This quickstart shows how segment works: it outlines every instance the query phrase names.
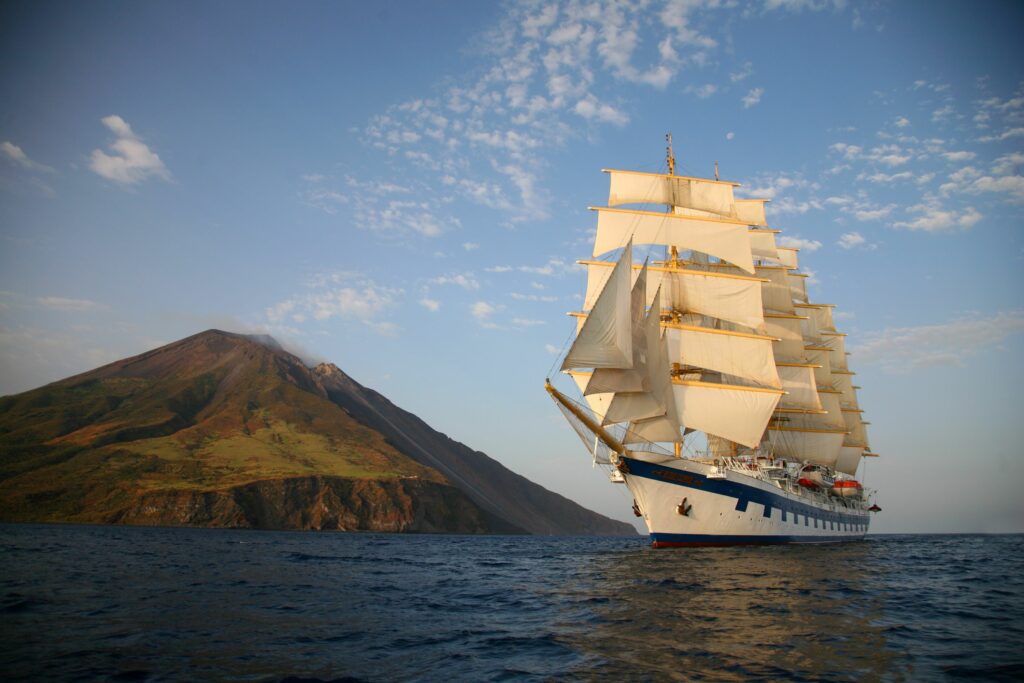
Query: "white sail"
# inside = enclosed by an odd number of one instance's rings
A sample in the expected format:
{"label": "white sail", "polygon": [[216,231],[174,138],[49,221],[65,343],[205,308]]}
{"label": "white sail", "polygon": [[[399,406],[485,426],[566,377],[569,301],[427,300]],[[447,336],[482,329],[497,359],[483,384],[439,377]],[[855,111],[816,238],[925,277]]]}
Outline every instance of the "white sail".
{"label": "white sail", "polygon": [[805,310],[809,311],[815,317],[817,329],[821,332],[836,332],[832,314],[832,306],[825,304],[820,305],[814,304],[809,304]]}
{"label": "white sail", "polygon": [[[780,266],[756,266],[754,272],[756,277],[764,279],[761,289],[763,308],[768,311],[790,314],[794,314],[794,307],[789,280],[786,269]],[[723,264],[711,264],[712,272],[727,274],[735,274],[739,270],[734,266]]]}
{"label": "white sail", "polygon": [[852,374],[837,374],[832,377],[832,382],[834,387],[842,393],[840,399],[842,407],[852,409],[858,409],[858,403]]}
{"label": "white sail", "polygon": [[[649,267],[647,288],[649,305],[655,291],[661,288],[664,307],[683,313],[695,313],[733,322],[754,329],[761,329],[763,324],[760,287],[761,281],[753,277],[665,267]],[[584,302],[584,309],[591,309],[609,276],[613,263],[587,261],[587,290]]]}
{"label": "white sail", "polygon": [[[652,307],[646,316],[644,323],[644,342],[646,350],[645,369],[647,376],[644,383],[647,389],[639,392],[623,392],[615,393],[606,410],[603,422],[607,424],[640,420],[664,415],[668,408],[667,397],[670,378],[668,357],[661,334],[660,314],[657,308]],[[660,295],[656,295],[655,301],[660,302]]]}
{"label": "white sail", "polygon": [[866,449],[870,447],[867,437],[866,429],[859,410],[847,410],[842,412],[848,434],[843,445],[861,447]]}
{"label": "white sail", "polygon": [[805,359],[803,338],[800,323],[801,317],[795,315],[770,313],[765,315],[765,334],[778,340],[773,343],[776,361],[791,362],[800,362]]}
{"label": "white sail", "polygon": [[808,301],[808,295],[806,289],[806,282],[808,278],[807,274],[789,271],[787,277],[791,296],[793,301],[807,303]]}
{"label": "white sail", "polygon": [[675,380],[672,385],[679,422],[685,427],[720,436],[752,448],[757,446],[768,422],[782,394],[782,390],[761,389],[718,384],[698,381]]}
{"label": "white sail", "polygon": [[633,361],[632,368],[627,369],[609,368],[598,368],[594,370],[585,393],[627,392],[639,392],[648,390],[647,348],[645,334],[645,309],[647,296],[646,289],[647,273],[645,264],[632,287],[630,303],[631,311],[632,349]]}
{"label": "white sail", "polygon": [[598,424],[603,423],[604,417],[608,407],[614,395],[613,393],[596,393],[586,394],[586,390],[592,373],[573,371],[568,373],[573,379],[594,415]]}
{"label": "white sail", "polygon": [[794,270],[799,267],[798,255],[799,249],[797,248],[777,246],[777,250],[779,255],[781,265]]}
{"label": "white sail", "polygon": [[847,357],[845,349],[845,334],[841,333],[821,331],[822,346],[831,349],[830,360],[833,371],[847,371]]}
{"label": "white sail", "polygon": [[852,476],[856,474],[864,451],[863,447],[849,446],[843,446],[840,448],[840,452],[835,467],[837,471],[845,473]]}
{"label": "white sail", "polygon": [[750,230],[749,234],[751,242],[751,249],[753,258],[763,260],[768,260],[777,263],[781,263],[780,256],[776,246],[775,235],[776,231],[770,230]]}
{"label": "white sail", "polygon": [[768,440],[775,455],[801,462],[805,461],[830,467],[835,467],[846,432],[839,430],[832,430],[801,428],[782,426],[774,426],[768,429]]}
{"label": "white sail", "polygon": [[561,366],[562,370],[585,367],[626,369],[632,367],[631,285],[632,243],[628,242],[590,313],[587,317]]}
{"label": "white sail", "polygon": [[615,170],[606,170],[610,175],[609,207],[625,204],[650,203],[663,204],[694,209],[728,217],[735,217],[734,183],[680,176]]}
{"label": "white sail", "polygon": [[804,351],[809,362],[815,365],[814,372],[816,381],[819,387],[828,387],[832,386],[832,377],[830,359],[831,350],[826,348],[820,347],[807,346]]}
{"label": "white sail", "polygon": [[783,390],[787,392],[780,401],[780,407],[813,410],[822,410],[822,404],[817,389],[814,373],[814,368],[806,364],[796,365],[777,364],[777,369]]}
{"label": "white sail", "polygon": [[655,244],[694,250],[723,259],[738,266],[750,274],[754,272],[748,231],[745,225],[733,220],[689,217],[672,214],[605,208],[598,208],[598,226],[593,255],[598,256],[619,248],[631,239],[638,244]]}
{"label": "white sail", "polygon": [[802,303],[795,303],[794,306],[797,314],[805,317],[801,322],[801,328],[804,339],[810,345],[821,345],[821,335],[817,324],[818,320],[813,311],[816,306]]}
{"label": "white sail", "polygon": [[[649,363],[651,392],[662,399],[666,414],[630,422],[623,443],[653,442],[678,442],[681,438],[681,426],[679,422],[672,389],[668,345],[664,335],[650,335],[647,342],[652,345]],[[652,306],[652,312],[658,311],[663,307],[660,289],[656,291]]]}
{"label": "white sail", "polygon": [[736,217],[742,221],[749,225],[763,226],[767,225],[765,210],[765,203],[771,200],[763,199],[737,199],[735,202]]}
{"label": "white sail", "polygon": [[775,365],[772,347],[772,338],[744,333],[669,323],[666,327],[665,335],[668,342],[670,359],[687,365],[716,371],[752,380],[764,386],[779,388],[781,386]]}

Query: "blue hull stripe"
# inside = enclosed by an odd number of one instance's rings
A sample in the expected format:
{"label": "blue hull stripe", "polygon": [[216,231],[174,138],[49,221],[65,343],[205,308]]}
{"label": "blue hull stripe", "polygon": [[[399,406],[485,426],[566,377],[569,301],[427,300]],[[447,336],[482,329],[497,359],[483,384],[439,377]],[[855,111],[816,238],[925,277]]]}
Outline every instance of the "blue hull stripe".
{"label": "blue hull stripe", "polygon": [[835,525],[842,524],[867,525],[869,518],[867,514],[860,515],[834,512],[808,504],[791,500],[782,495],[776,494],[756,487],[722,479],[711,479],[693,472],[686,472],[656,464],[629,458],[622,458],[627,464],[630,475],[709,492],[737,499],[735,509],[741,512],[746,511],[748,502],[754,502],[764,506],[763,517],[770,517],[772,508],[781,509],[784,521],[787,515],[791,514],[808,526],[807,519],[813,520],[815,529],[821,519],[823,529],[831,524]]}
{"label": "blue hull stripe", "polygon": [[826,543],[858,541],[863,539],[863,535],[847,536],[787,535],[726,535],[692,534],[650,533],[654,547],[693,546],[717,546],[794,543]]}

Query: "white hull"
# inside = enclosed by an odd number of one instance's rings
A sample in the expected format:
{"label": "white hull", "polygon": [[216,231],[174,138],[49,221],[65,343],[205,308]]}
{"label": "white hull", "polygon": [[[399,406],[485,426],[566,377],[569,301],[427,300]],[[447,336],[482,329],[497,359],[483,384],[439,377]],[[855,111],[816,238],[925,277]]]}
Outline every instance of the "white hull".
{"label": "white hull", "polygon": [[[621,459],[625,464],[624,479],[648,528],[655,547],[845,541],[862,539],[868,531],[870,513],[860,504],[833,499],[829,501],[791,493],[770,482],[731,470],[720,470],[710,465],[687,459],[671,459],[654,462],[631,457]],[[686,515],[679,512],[685,497]]]}

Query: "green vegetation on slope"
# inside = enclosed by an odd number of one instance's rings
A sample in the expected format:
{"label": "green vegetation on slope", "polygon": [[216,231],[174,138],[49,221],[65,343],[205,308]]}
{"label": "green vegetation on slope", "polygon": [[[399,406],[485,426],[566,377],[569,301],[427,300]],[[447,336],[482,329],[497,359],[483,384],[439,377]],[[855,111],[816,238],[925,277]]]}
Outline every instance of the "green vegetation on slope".
{"label": "green vegetation on slope", "polygon": [[205,333],[162,349],[19,395],[0,399],[0,515],[8,519],[103,521],[151,491],[217,491],[258,481],[315,475],[360,479],[419,478],[442,483],[442,476],[398,453],[378,433],[358,423],[319,393],[298,361],[233,335]]}

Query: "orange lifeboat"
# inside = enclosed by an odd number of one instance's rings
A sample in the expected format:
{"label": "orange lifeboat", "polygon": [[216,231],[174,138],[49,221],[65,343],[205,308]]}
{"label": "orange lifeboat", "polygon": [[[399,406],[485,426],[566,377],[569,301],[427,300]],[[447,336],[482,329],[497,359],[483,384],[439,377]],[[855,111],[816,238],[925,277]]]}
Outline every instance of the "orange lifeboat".
{"label": "orange lifeboat", "polygon": [[861,497],[863,489],[862,485],[855,480],[838,480],[833,483],[832,490],[833,494],[845,498],[854,498]]}

